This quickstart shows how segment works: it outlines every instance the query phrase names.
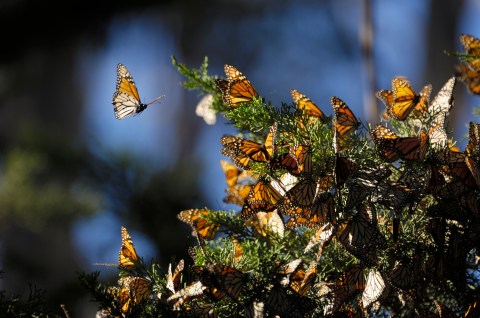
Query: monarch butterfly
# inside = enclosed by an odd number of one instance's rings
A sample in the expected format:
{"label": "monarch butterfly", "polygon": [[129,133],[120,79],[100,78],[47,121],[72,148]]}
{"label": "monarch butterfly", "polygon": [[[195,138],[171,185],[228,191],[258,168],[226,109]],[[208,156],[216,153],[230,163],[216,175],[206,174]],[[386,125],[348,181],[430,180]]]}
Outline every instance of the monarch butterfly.
{"label": "monarch butterfly", "polygon": [[245,277],[244,273],[238,270],[233,267],[219,264],[215,264],[213,267],[213,270],[217,278],[220,282],[222,290],[231,298],[235,300],[238,298],[245,282]]}
{"label": "monarch butterfly", "polygon": [[167,299],[167,302],[170,302],[174,300],[178,300],[173,305],[174,310],[180,310],[184,302],[188,300],[197,298],[201,296],[207,288],[207,287],[203,285],[201,281],[196,281],[190,285],[178,291]]}
{"label": "monarch butterfly", "polygon": [[480,124],[475,124],[472,122],[470,122],[469,129],[469,140],[466,147],[465,151],[467,155],[465,159],[466,164],[474,178],[477,186],[480,187],[480,163],[479,165],[480,157]]}
{"label": "monarch butterfly", "polygon": [[437,115],[437,114],[441,114],[448,115],[449,112],[452,106],[454,101],[453,96],[453,90],[456,83],[456,78],[453,76],[446,82],[437,94],[430,104],[428,108],[428,113],[433,117]]}
{"label": "monarch butterfly", "polygon": [[251,168],[252,161],[268,163],[273,155],[274,149],[274,140],[276,133],[277,125],[275,122],[271,127],[263,145],[243,138],[231,136],[224,136],[219,140],[224,147],[221,151],[222,154],[231,158],[238,167],[247,170]]}
{"label": "monarch butterfly", "polygon": [[234,165],[225,160],[220,160],[221,167],[224,172],[226,178],[226,182],[228,187],[232,187],[237,184],[237,180],[242,170],[239,169]]}
{"label": "monarch butterfly", "polygon": [[[297,109],[308,116],[307,125],[313,124],[313,123],[318,120],[322,123],[326,123],[326,118],[322,111],[305,95],[296,90],[290,90],[291,96]],[[300,116],[297,120],[299,126],[302,130],[306,129],[305,125]]]}
{"label": "monarch butterfly", "polygon": [[385,289],[385,283],[383,278],[380,272],[374,268],[369,271],[366,281],[364,290],[362,294],[362,300],[363,308],[367,308],[380,297],[383,293]]}
{"label": "monarch butterfly", "polygon": [[206,292],[209,292],[211,297],[217,300],[222,299],[226,294],[235,301],[240,294],[245,282],[245,274],[242,272],[230,266],[219,264],[210,264],[205,266],[193,266],[192,269],[194,273],[198,276],[200,280],[207,288]]}
{"label": "monarch butterfly", "polygon": [[124,277],[120,279],[119,283],[121,287],[118,293],[118,298],[120,302],[121,306],[122,312],[128,312],[131,308],[130,306],[133,301],[133,305],[139,303],[150,296],[152,287],[152,282],[149,280],[142,277]]}
{"label": "monarch butterfly", "polygon": [[265,304],[272,312],[279,313],[283,313],[287,311],[289,306],[288,296],[284,290],[279,284],[275,284],[271,289],[269,294],[265,302]]}
{"label": "monarch butterfly", "polygon": [[279,264],[278,273],[281,275],[289,275],[293,274],[299,267],[301,263],[302,265],[303,260],[301,258],[297,258],[285,264]]}
{"label": "monarch butterfly", "polygon": [[312,174],[312,151],[310,146],[306,145],[298,145],[293,147],[293,151],[291,152],[292,156],[296,159],[298,166],[298,171],[297,175],[302,174],[308,177]]}
{"label": "monarch butterfly", "polygon": [[299,175],[301,172],[297,161],[290,151],[290,152],[280,154],[271,159],[269,164],[271,169],[273,170],[284,169],[286,170],[293,175]]}
{"label": "monarch butterfly", "polygon": [[282,218],[277,211],[268,212],[264,212],[260,211],[251,216],[249,219],[245,220],[245,225],[251,227],[261,236],[265,237],[272,234],[280,237],[284,237],[284,222]]}
{"label": "monarch butterfly", "polygon": [[363,206],[353,218],[339,227],[336,234],[337,239],[347,251],[367,264],[374,264],[376,261],[376,250],[385,248],[387,243],[385,238],[370,218],[368,214],[368,207]]}
{"label": "monarch butterfly", "polygon": [[214,239],[220,227],[220,224],[217,224],[207,219],[207,216],[212,214],[213,212],[209,210],[205,209],[188,209],[180,212],[177,216],[180,220],[188,224],[192,227],[194,231],[194,235],[198,237],[201,240],[210,240]]}
{"label": "monarch butterfly", "polygon": [[249,102],[258,97],[259,95],[248,79],[238,70],[234,67],[228,64],[224,65],[224,70],[228,80],[218,79],[216,81],[216,86],[220,89],[224,103],[232,108],[239,107],[242,103]]}
{"label": "monarch butterfly", "polygon": [[445,149],[448,143],[448,137],[445,128],[445,122],[446,116],[442,114],[438,114],[432,122],[432,126],[428,132],[428,139],[431,150],[438,152],[440,150]]}
{"label": "monarch butterfly", "polygon": [[184,268],[184,261],[183,259],[178,262],[178,263],[172,275],[172,266],[170,262],[169,266],[168,270],[166,288],[169,289],[173,294],[176,291],[180,284],[181,276],[182,272]]}
{"label": "monarch butterfly", "polygon": [[313,203],[317,193],[317,182],[312,178],[305,178],[301,180],[285,193],[285,203],[290,204],[294,206],[305,207],[311,206]]}
{"label": "monarch butterfly", "polygon": [[248,196],[241,212],[241,216],[245,218],[250,217],[254,213],[261,210],[261,211],[270,212],[274,210],[277,204],[282,200],[283,196],[276,187],[281,187],[277,180],[269,181],[265,178],[261,178],[253,187]]}
{"label": "monarch butterfly", "polygon": [[469,126],[469,139],[466,148],[466,152],[467,156],[479,158],[480,156],[480,124],[476,124],[470,121]]}
{"label": "monarch butterfly", "polygon": [[139,94],[132,76],[125,66],[120,63],[117,66],[117,77],[116,90],[113,96],[112,103],[114,107],[115,119],[122,119],[134,114],[138,114],[145,110],[147,106],[156,102],[165,97],[163,95],[147,103],[142,103]]}
{"label": "monarch butterfly", "polygon": [[428,112],[432,118],[428,134],[429,138],[428,139],[431,149],[436,152],[445,149],[448,143],[448,137],[445,128],[446,117],[449,113],[450,110],[453,105],[453,89],[456,82],[455,77],[451,77],[444,85],[430,104],[428,108]]}
{"label": "monarch butterfly", "polygon": [[354,264],[349,266],[345,272],[341,276],[337,282],[337,286],[343,288],[350,293],[358,291],[364,290],[366,282],[364,273],[365,267],[363,264]]}
{"label": "monarch butterfly", "polygon": [[326,223],[318,229],[315,232],[310,239],[308,244],[307,245],[304,250],[304,253],[306,253],[310,250],[315,246],[319,244],[320,244],[319,252],[317,254],[317,261],[321,255],[321,250],[327,246],[333,236],[334,232],[334,228],[331,223]]}
{"label": "monarch butterfly", "polygon": [[376,146],[380,156],[387,162],[393,162],[399,159],[408,160],[423,160],[425,157],[427,148],[428,134],[423,131],[420,137],[400,137],[391,130],[384,126],[379,125],[370,131],[370,133]]}
{"label": "monarch butterfly", "polygon": [[356,117],[344,101],[337,97],[333,96],[330,101],[334,111],[335,116],[334,119],[334,123],[336,130],[341,138],[346,135],[356,130],[360,126],[360,122],[358,121]]}
{"label": "monarch butterfly", "polygon": [[457,78],[467,86],[468,90],[471,94],[479,95],[480,93],[480,70],[478,71],[472,70],[469,66],[462,64],[458,64],[460,65],[455,65],[455,74]]}
{"label": "monarch butterfly", "polygon": [[300,296],[304,296],[311,288],[314,285],[317,274],[317,262],[313,260],[306,271],[304,271],[301,269],[296,271],[290,279],[290,288],[297,292]]}
{"label": "monarch butterfly", "polygon": [[225,203],[229,203],[238,205],[242,206],[247,198],[252,189],[252,185],[248,184],[238,184],[226,189],[227,195],[223,200]]}
{"label": "monarch butterfly", "polygon": [[124,269],[129,270],[134,270],[138,269],[139,261],[140,261],[132,240],[126,228],[122,226],[121,229],[121,233],[122,243],[121,248],[119,254],[119,266]]}
{"label": "monarch butterfly", "polygon": [[287,228],[299,227],[316,228],[321,226],[328,222],[335,222],[335,208],[333,196],[330,192],[324,192],[319,194],[311,206],[302,208],[300,207],[287,207],[283,212],[291,217],[286,224]]}
{"label": "monarch butterfly", "polygon": [[355,207],[365,199],[367,195],[376,189],[381,181],[388,177],[391,173],[391,170],[381,164],[379,167],[367,167],[357,171],[353,172],[351,177],[352,183],[348,190],[348,194],[344,209],[348,211]]}
{"label": "monarch butterfly", "polygon": [[420,277],[419,276],[420,273],[416,272],[412,264],[405,264],[397,263],[394,267],[389,273],[386,277],[390,284],[399,289],[408,290],[416,286],[419,282]]}
{"label": "monarch butterfly", "polygon": [[325,122],[325,116],[321,110],[311,101],[308,97],[296,90],[292,89],[291,91],[290,89],[291,96],[297,108],[298,109],[302,111],[306,114],[315,117],[319,119],[323,122]]}
{"label": "monarch butterfly", "polygon": [[350,176],[356,169],[356,165],[354,161],[352,159],[348,157],[344,157],[337,154],[335,157],[335,164],[334,173],[335,185],[338,187],[342,186]]}
{"label": "monarch butterfly", "polygon": [[474,36],[466,34],[462,34],[458,37],[464,49],[467,56],[465,57],[466,63],[472,70],[476,71],[480,71],[480,40]]}
{"label": "monarch butterfly", "polygon": [[418,95],[416,93],[411,86],[407,79],[400,77],[396,77],[392,79],[392,90],[381,90],[376,93],[377,98],[383,101],[386,107],[387,114],[391,117],[402,121],[406,119],[414,109],[418,113],[424,114],[427,110],[432,87],[430,84],[425,86]]}

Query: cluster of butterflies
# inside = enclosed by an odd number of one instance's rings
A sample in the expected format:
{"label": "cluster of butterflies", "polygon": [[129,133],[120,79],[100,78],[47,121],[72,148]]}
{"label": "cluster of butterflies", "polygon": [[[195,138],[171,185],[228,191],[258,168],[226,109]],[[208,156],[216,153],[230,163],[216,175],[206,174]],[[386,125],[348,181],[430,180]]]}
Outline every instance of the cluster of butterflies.
{"label": "cluster of butterflies", "polygon": [[466,34],[462,34],[458,37],[463,47],[465,52],[462,54],[460,56],[463,63],[456,65],[456,75],[458,79],[464,83],[467,87],[470,93],[477,95],[480,95],[480,39],[474,36]]}
{"label": "cluster of butterflies", "polygon": [[[232,161],[220,160],[227,184],[225,202],[240,206],[245,228],[251,229],[255,237],[273,242],[275,238],[284,238],[289,230],[301,235],[308,229],[313,234],[304,249],[305,255],[317,247],[314,259],[297,258],[288,262],[276,261],[275,282],[263,287],[264,294],[249,298],[247,288],[256,275],[242,265],[244,236],[232,234],[218,218],[220,212],[207,209],[192,209],[181,211],[177,217],[192,228],[204,257],[207,261],[207,241],[215,240],[221,232],[229,233],[232,244],[231,260],[228,265],[213,261],[189,269],[195,278],[187,286],[183,281],[184,262],[180,260],[173,273],[170,265],[162,293],[157,293],[156,297],[175,311],[185,310],[194,317],[216,317],[216,304],[222,301],[243,302],[245,317],[262,317],[267,314],[292,317],[302,317],[321,301],[325,315],[366,313],[374,304],[387,304],[395,293],[402,302],[407,299],[423,310],[420,304],[427,299],[417,295],[422,289],[454,279],[454,275],[461,275],[467,253],[480,247],[480,227],[470,225],[480,214],[480,124],[470,122],[467,147],[461,151],[448,136],[446,124],[454,100],[453,91],[457,77],[450,78],[430,102],[432,86],[427,84],[417,93],[405,77],[394,77],[390,89],[378,91],[375,96],[385,104],[384,120],[395,122],[400,129],[390,128],[383,124],[370,128],[366,138],[378,159],[367,159],[355,154],[354,140],[362,140],[357,133],[362,124],[343,100],[335,96],[330,101],[334,116],[329,117],[305,95],[296,90],[291,90],[298,130],[290,131],[283,122],[273,122],[261,141],[228,135],[221,137],[222,153]],[[122,245],[119,258],[119,267],[128,274],[119,279],[119,286],[112,289],[123,313],[131,312],[136,305],[154,297],[154,285],[144,270],[126,229],[122,227]],[[231,65],[225,65],[226,79],[217,79],[216,84],[225,105],[232,109],[243,107],[261,97],[247,77]],[[141,112],[152,102],[142,105],[132,78],[124,66],[118,65],[117,91],[114,96],[115,116],[119,119]],[[426,214],[429,221],[417,234],[429,238],[397,257],[406,219],[420,213]],[[323,252],[331,246],[339,246],[355,261],[335,275],[326,277],[319,274]],[[330,150],[318,156],[318,145],[307,136],[314,126],[326,127],[331,131]],[[461,39],[469,55],[477,55],[475,39],[462,34]],[[449,308],[436,301],[438,315],[428,311],[423,313],[440,318]],[[474,301],[464,317],[474,317],[478,312]],[[469,59],[467,65],[472,71],[480,65],[480,59]],[[304,135],[298,143],[290,136],[299,131]],[[194,262],[198,257],[192,248]]]}
{"label": "cluster of butterflies", "polygon": [[[272,286],[270,292],[260,308],[277,314],[290,315],[306,305],[289,300],[284,290],[292,290],[301,298],[313,289],[328,304],[324,309],[324,314],[335,314],[352,308],[351,300],[359,297],[357,312],[387,300],[392,291],[414,297],[415,291],[432,284],[434,278],[449,279],[452,272],[456,272],[465,258],[460,257],[454,262],[451,255],[477,247],[478,240],[465,246],[464,242],[470,234],[458,234],[458,224],[467,224],[472,220],[468,216],[478,217],[480,181],[480,124],[471,122],[469,128],[469,140],[465,151],[461,151],[448,137],[446,122],[454,101],[452,94],[457,78],[451,77],[430,102],[432,86],[427,84],[417,93],[405,77],[395,77],[392,81],[392,88],[379,91],[376,95],[385,105],[385,118],[410,128],[397,131],[384,125],[377,125],[369,130],[372,146],[380,160],[362,162],[343,153],[353,151],[345,144],[362,125],[344,101],[337,97],[330,98],[334,114],[331,120],[306,96],[296,90],[291,91],[295,107],[308,120],[297,120],[300,131],[308,131],[308,125],[328,125],[333,131],[330,171],[320,170],[318,162],[314,161],[315,143],[288,144],[278,139],[292,132],[282,130],[281,123],[272,123],[263,142],[230,135],[221,138],[222,153],[232,161],[220,161],[227,183],[225,202],[238,205],[246,227],[250,227],[258,237],[284,236],[285,231],[307,228],[316,229],[305,249],[305,253],[318,244],[317,258],[304,267],[288,264],[286,283]],[[393,255],[401,239],[402,220],[415,213],[423,213],[427,204],[431,224],[422,230],[428,235],[434,236],[436,245],[421,246],[402,258],[386,265],[381,262],[381,255]],[[225,65],[226,79],[217,79],[217,86],[221,92],[224,103],[232,109],[240,107],[260,97],[250,81],[232,65]],[[334,240],[358,261],[333,281],[319,281],[317,274],[322,253]],[[193,209],[180,213],[179,218],[190,225],[202,246],[222,231],[222,225],[210,218],[218,212],[202,209]],[[245,283],[245,273],[237,273],[237,279],[233,281],[241,286]],[[460,222],[453,226],[446,221],[452,219]],[[437,224],[438,217],[446,224]],[[382,210],[382,216],[377,216],[377,210]],[[299,258],[292,264],[304,262]],[[438,303],[445,313],[446,307]]]}

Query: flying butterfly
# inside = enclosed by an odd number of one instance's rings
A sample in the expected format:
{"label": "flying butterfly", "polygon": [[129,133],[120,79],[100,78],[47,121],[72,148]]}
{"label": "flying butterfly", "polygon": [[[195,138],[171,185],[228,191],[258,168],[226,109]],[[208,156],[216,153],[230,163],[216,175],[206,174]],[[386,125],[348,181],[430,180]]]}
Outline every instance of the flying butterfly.
{"label": "flying butterfly", "polygon": [[430,84],[425,86],[418,94],[414,91],[409,82],[409,81],[402,77],[395,77],[392,81],[392,90],[381,90],[376,93],[377,98],[378,98],[384,102],[388,116],[401,121],[405,120],[414,110],[418,113],[423,114],[427,111],[430,96],[432,88]]}
{"label": "flying butterfly", "polygon": [[467,86],[468,90],[471,94],[478,95],[480,94],[480,71],[475,71],[471,69],[471,68],[464,64],[457,64],[459,65],[455,65],[455,74],[457,78]]}
{"label": "flying butterfly", "polygon": [[117,66],[117,77],[116,90],[113,96],[112,103],[114,107],[115,119],[122,119],[134,114],[138,114],[145,110],[150,105],[164,98],[163,95],[147,103],[142,103],[139,94],[132,76],[125,66],[120,63]]}
{"label": "flying butterfly", "polygon": [[217,79],[215,83],[222,93],[222,96],[224,103],[232,108],[237,108],[243,103],[252,101],[253,99],[258,97],[259,95],[249,80],[239,70],[234,67],[227,64],[223,67],[228,80],[221,79]]}
{"label": "flying butterfly", "polygon": [[334,111],[335,116],[334,117],[334,122],[336,130],[341,138],[356,130],[360,125],[360,123],[354,114],[347,105],[346,103],[339,98],[335,96],[333,96],[330,101]]}
{"label": "flying butterfly", "polygon": [[262,144],[239,137],[229,136],[231,135],[224,136],[219,140],[224,147],[221,151],[222,154],[231,158],[237,167],[247,170],[251,169],[252,162],[261,162],[268,163],[273,155],[274,149],[274,141],[278,124],[274,123],[271,127],[264,143]]}
{"label": "flying butterfly", "polygon": [[465,63],[473,70],[479,72],[480,70],[480,39],[474,36],[466,34],[462,34],[458,37],[467,55]]}

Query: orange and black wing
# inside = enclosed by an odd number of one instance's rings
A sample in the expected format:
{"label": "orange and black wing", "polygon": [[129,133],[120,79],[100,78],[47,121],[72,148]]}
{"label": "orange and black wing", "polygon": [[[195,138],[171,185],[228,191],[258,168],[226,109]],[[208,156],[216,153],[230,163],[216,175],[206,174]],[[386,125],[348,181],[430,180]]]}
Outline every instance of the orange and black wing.
{"label": "orange and black wing", "polygon": [[480,70],[480,39],[474,36],[466,34],[462,34],[458,37],[467,55],[466,60],[467,65],[473,70],[479,72]]}
{"label": "orange and black wing", "polygon": [[190,225],[193,230],[195,235],[201,239],[206,240],[210,240],[214,239],[221,225],[215,223],[212,221],[207,219],[207,216],[213,212],[205,209],[191,209],[182,211],[178,214],[178,218],[182,221]]}
{"label": "orange and black wing", "polygon": [[137,269],[138,261],[139,263],[139,258],[134,246],[133,242],[126,228],[122,226],[121,231],[122,245],[119,254],[119,266],[124,269],[131,270]]}
{"label": "orange and black wing", "polygon": [[117,77],[116,90],[113,96],[112,102],[114,109],[115,118],[122,119],[132,115],[140,113],[147,108],[147,106],[163,98],[165,96],[161,96],[147,103],[142,103],[139,94],[132,76],[125,66],[119,63],[117,66]]}
{"label": "orange and black wing", "polygon": [[216,79],[216,84],[222,93],[222,97],[225,104],[233,108],[239,107],[243,103],[251,101],[259,96],[257,92],[249,80],[239,71],[234,67],[230,65],[225,65],[224,70],[228,80]]}
{"label": "orange and black wing", "polygon": [[331,104],[333,108],[335,116],[334,119],[335,127],[338,133],[341,138],[356,130],[360,125],[360,123],[354,114],[347,105],[347,104],[338,97],[335,96],[331,98]]}

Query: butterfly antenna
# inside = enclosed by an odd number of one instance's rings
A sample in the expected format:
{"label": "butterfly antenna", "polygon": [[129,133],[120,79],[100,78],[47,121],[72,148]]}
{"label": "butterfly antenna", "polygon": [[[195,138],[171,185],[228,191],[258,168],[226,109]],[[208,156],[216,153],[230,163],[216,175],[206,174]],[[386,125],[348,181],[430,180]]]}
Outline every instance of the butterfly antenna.
{"label": "butterfly antenna", "polygon": [[151,101],[146,104],[146,105],[150,105],[161,100],[161,99],[165,98],[165,95],[162,95],[158,97]]}
{"label": "butterfly antenna", "polygon": [[94,266],[118,266],[118,263],[93,263]]}

